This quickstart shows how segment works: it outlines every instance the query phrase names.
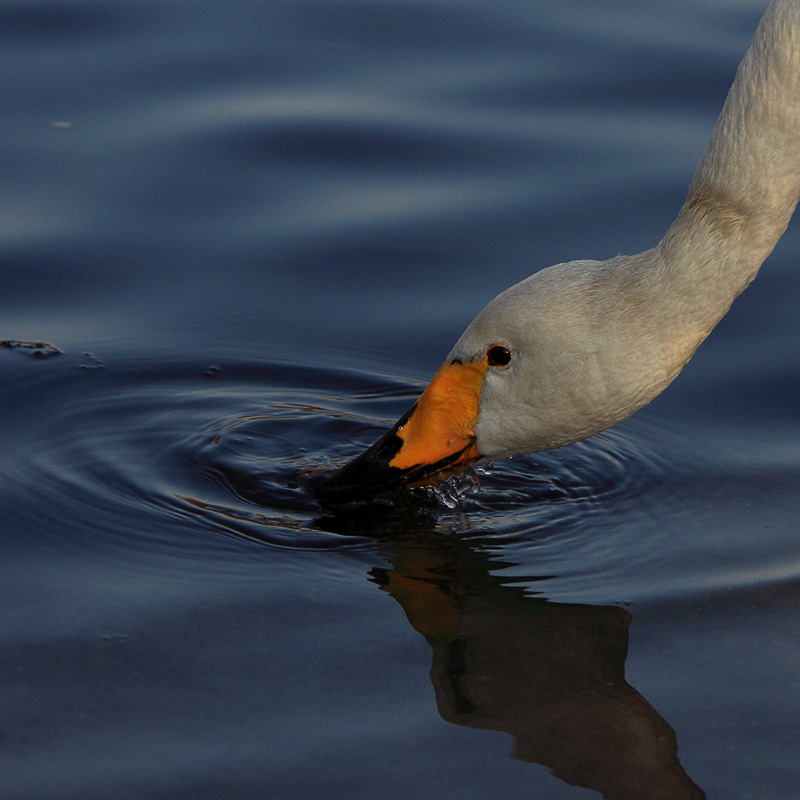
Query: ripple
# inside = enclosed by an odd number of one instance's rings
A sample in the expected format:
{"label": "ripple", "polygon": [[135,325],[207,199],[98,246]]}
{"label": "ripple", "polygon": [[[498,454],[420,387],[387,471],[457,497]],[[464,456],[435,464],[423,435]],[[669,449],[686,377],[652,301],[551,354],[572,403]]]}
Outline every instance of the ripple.
{"label": "ripple", "polygon": [[220,373],[229,377],[208,379],[206,365],[139,361],[123,365],[106,358],[103,370],[84,371],[85,357],[69,356],[55,368],[19,376],[19,396],[39,398],[21,404],[14,389],[6,389],[4,403],[25,418],[25,425],[13,430],[14,447],[0,463],[7,512],[38,519],[48,544],[70,545],[94,554],[94,558],[125,558],[148,551],[180,553],[226,549],[225,540],[308,549],[352,546],[354,542],[316,529],[311,523],[318,510],[303,490],[288,477],[299,468],[320,462],[311,449],[315,436],[323,435],[341,412],[323,388],[330,379],[343,395],[350,387],[349,377],[326,373],[324,381],[309,368],[301,381],[292,368],[274,364],[223,363]]}
{"label": "ripple", "polygon": [[[719,585],[721,567],[704,541],[704,518],[694,498],[699,485],[707,491],[727,476],[678,430],[641,415],[604,434],[560,450],[502,462],[451,510],[422,492],[408,492],[385,505],[334,513],[321,509],[304,486],[308,476],[347,460],[376,440],[419,395],[420,382],[363,371],[226,357],[209,363],[102,356],[103,369],[86,370],[86,354],[66,354],[55,360],[14,359],[13,378],[4,391],[10,446],[0,458],[4,514],[36,519],[45,546],[69,547],[89,558],[137,562],[168,554],[178,559],[218,553],[221,558],[260,550],[375,554],[375,547],[411,532],[457,537],[503,562],[502,575],[555,599],[606,602],[668,594],[676,588]],[[752,564],[759,574],[775,573],[767,553],[766,563]],[[754,583],[753,575],[741,574],[741,582]]]}

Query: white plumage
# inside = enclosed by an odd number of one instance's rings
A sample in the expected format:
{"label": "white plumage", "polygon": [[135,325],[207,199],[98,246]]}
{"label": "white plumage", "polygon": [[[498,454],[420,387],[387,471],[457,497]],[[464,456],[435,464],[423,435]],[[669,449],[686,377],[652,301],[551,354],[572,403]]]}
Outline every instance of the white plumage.
{"label": "white plumage", "polygon": [[[657,247],[641,253],[602,261],[576,261],[546,268],[497,296],[474,318],[417,404],[382,440],[330,478],[323,488],[344,498],[393,488],[460,464],[560,447],[599,432],[623,420],[653,399],[671,382],[752,279],[785,230],[800,195],[800,0],[774,0],[764,15],[739,69],[679,215]],[[511,359],[496,359],[491,352],[498,344],[509,351]]]}

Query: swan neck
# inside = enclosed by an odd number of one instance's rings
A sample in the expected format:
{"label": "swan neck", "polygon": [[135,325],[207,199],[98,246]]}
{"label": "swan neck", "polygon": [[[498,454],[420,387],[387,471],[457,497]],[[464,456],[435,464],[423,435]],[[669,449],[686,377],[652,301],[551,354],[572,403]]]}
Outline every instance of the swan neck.
{"label": "swan neck", "polygon": [[800,0],[776,0],[768,8],[741,63],[707,147],[690,186],[686,203],[657,249],[667,281],[681,291],[705,298],[718,314],[712,325],[723,315],[733,300],[752,280],[786,228],[800,196],[800,14]]}

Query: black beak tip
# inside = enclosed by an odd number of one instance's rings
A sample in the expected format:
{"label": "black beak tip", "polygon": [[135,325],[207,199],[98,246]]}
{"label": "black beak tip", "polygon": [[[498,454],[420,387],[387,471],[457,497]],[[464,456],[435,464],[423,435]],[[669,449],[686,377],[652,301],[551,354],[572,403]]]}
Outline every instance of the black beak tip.
{"label": "black beak tip", "polygon": [[328,473],[317,475],[309,482],[308,487],[320,504],[324,507],[342,506],[355,503],[368,502],[383,492],[390,490],[395,482],[394,476],[382,476],[379,470],[370,470],[361,468],[357,465],[351,469],[352,462],[341,468]]}
{"label": "black beak tip", "polygon": [[383,493],[399,489],[407,482],[405,471],[389,465],[390,460],[396,455],[402,445],[402,441],[395,433],[396,428],[390,431],[364,452],[340,468],[328,473],[317,475],[309,484],[309,488],[323,506],[335,506],[368,501]]}

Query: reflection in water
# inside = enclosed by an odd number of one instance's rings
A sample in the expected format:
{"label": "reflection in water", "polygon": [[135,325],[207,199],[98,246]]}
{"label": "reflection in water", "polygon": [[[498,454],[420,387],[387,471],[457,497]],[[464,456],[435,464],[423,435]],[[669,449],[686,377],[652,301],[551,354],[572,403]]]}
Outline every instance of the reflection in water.
{"label": "reflection in water", "polygon": [[489,570],[504,566],[463,541],[423,535],[397,540],[391,569],[374,569],[371,577],[400,603],[413,627],[427,638],[433,652],[431,675],[440,715],[450,723],[476,728],[505,731],[514,738],[513,757],[541,764],[566,783],[599,791],[608,800],[695,800],[706,796],[688,777],[678,761],[676,736],[668,724],[624,679],[630,614],[622,608],[559,604],[527,596],[521,588],[507,585]]}

